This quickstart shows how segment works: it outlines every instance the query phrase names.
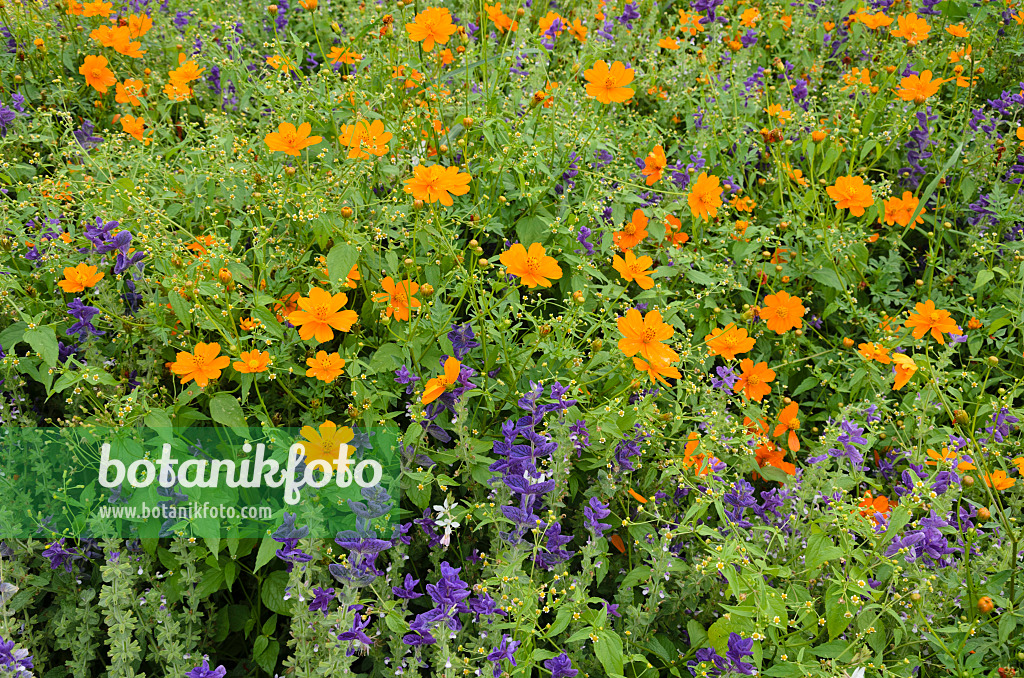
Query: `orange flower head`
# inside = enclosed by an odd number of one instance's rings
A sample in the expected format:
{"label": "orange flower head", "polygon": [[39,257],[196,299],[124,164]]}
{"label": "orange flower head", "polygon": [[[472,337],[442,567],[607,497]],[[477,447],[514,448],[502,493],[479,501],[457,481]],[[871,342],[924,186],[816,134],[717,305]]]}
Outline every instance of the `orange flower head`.
{"label": "orange flower head", "polygon": [[[898,198],[894,196],[884,201],[884,215],[879,220],[880,224],[884,218],[886,225],[898,224],[902,226],[908,226],[919,204],[919,200],[910,191],[904,191],[902,198]],[[914,223],[920,224],[924,223],[922,216],[928,211],[923,208]]]}
{"label": "orange flower head", "polygon": [[233,363],[232,365],[237,372],[244,374],[248,374],[259,373],[267,371],[270,360],[270,352],[253,350],[240,353],[240,360]]}
{"label": "orange flower head", "polygon": [[451,35],[457,31],[457,27],[452,23],[450,11],[446,8],[428,8],[416,15],[414,22],[405,24],[410,39],[414,42],[422,42],[423,49],[428,52],[433,50],[435,43],[442,44],[447,44]]}
{"label": "orange flower head", "polygon": [[445,167],[437,164],[426,167],[421,164],[414,167],[414,176],[406,181],[405,192],[412,194],[414,198],[430,203],[439,202],[445,206],[453,206],[452,195],[461,196],[469,192],[469,183],[472,178],[469,173],[460,173],[457,166]]}
{"label": "orange flower head", "polygon": [[317,136],[310,136],[311,126],[308,122],[302,123],[297,127],[290,123],[285,122],[280,124],[277,132],[268,133],[265,138],[265,143],[270,150],[283,152],[288,155],[297,157],[303,149],[321,142],[323,137]]}
{"label": "orange flower head", "polygon": [[891,364],[891,360],[889,356],[888,351],[881,343],[863,343],[858,346],[858,352],[868,360],[874,360],[883,364]]}
{"label": "orange flower head", "polygon": [[639,353],[647,362],[660,366],[666,366],[671,363],[678,361],[679,357],[675,351],[661,342],[671,338],[674,334],[674,329],[663,321],[659,311],[653,309],[644,316],[638,309],[632,308],[617,320],[618,329],[623,336],[618,343],[618,348],[629,358]]}
{"label": "orange flower head", "polygon": [[64,269],[65,279],[58,281],[58,285],[66,292],[71,293],[81,292],[95,285],[103,278],[105,274],[101,272],[97,272],[97,267],[81,263],[73,268],[69,267]]}
{"label": "orange flower head", "polygon": [[388,305],[385,311],[386,317],[393,317],[397,320],[404,321],[409,321],[411,316],[410,311],[415,308],[420,308],[421,304],[420,300],[413,297],[419,290],[419,284],[410,280],[404,280],[397,283],[389,276],[380,281],[383,292],[373,293],[373,301],[378,302],[386,301]]}
{"label": "orange flower head", "polygon": [[800,443],[798,438],[796,432],[800,428],[799,411],[798,412],[799,404],[795,401],[791,401],[779,414],[778,419],[778,423],[773,433],[774,438],[784,434],[788,431],[788,437],[787,441],[789,449],[793,452],[800,451]]}
{"label": "orange flower head", "polygon": [[650,275],[650,268],[653,263],[652,257],[646,256],[636,257],[632,250],[625,250],[624,258],[617,255],[613,256],[613,267],[627,283],[634,281],[644,290],[649,290],[655,285]]}
{"label": "orange flower head", "polygon": [[693,218],[700,218],[709,219],[717,216],[717,211],[723,204],[722,197],[722,189],[718,177],[713,175],[709,176],[706,172],[702,172],[694,183],[687,197],[688,202]]}
{"label": "orange flower head", "polygon": [[457,382],[461,373],[461,362],[453,357],[448,357],[443,366],[443,374],[428,380],[425,386],[425,390],[420,402],[424,404],[428,404],[432,402],[442,395],[449,387]]}
{"label": "orange flower head", "polygon": [[371,154],[378,157],[385,155],[389,152],[388,142],[392,139],[393,135],[385,131],[383,121],[375,120],[369,124],[366,120],[361,120],[352,125],[345,125],[339,138],[339,142],[350,149],[347,157],[351,159],[368,159]]}
{"label": "orange flower head", "polygon": [[588,83],[586,87],[587,95],[604,104],[617,103],[624,103],[633,97],[634,89],[627,87],[634,79],[634,69],[627,69],[620,61],[616,61],[609,67],[605,61],[599,59],[592,68],[584,71],[584,76]]}
{"label": "orange flower head", "polygon": [[917,364],[908,355],[897,353],[892,354],[896,376],[892,390],[900,390],[911,379],[918,369]]}
{"label": "orange flower head", "polygon": [[315,430],[312,426],[304,426],[300,431],[304,450],[303,455],[306,464],[312,464],[317,461],[336,467],[339,455],[343,461],[348,458],[351,450],[348,444],[354,439],[354,431],[348,427],[339,427],[331,421],[327,420]]}
{"label": "orange flower head", "polygon": [[646,185],[651,186],[662,178],[662,173],[667,165],[667,160],[662,145],[657,145],[648,155],[645,161],[645,166],[640,174],[646,177]]}
{"label": "orange flower head", "polygon": [[316,343],[323,343],[334,338],[334,329],[344,332],[349,332],[352,326],[358,319],[358,314],[353,310],[340,310],[347,302],[347,295],[343,293],[333,295],[317,286],[310,290],[309,297],[299,297],[296,302],[299,309],[289,313],[287,317],[289,322],[298,327],[301,340],[315,339]]}
{"label": "orange flower head", "polygon": [[112,71],[107,67],[108,62],[106,58],[102,56],[86,55],[79,71],[85,78],[86,84],[92,87],[101,94],[105,94],[110,86],[116,84],[116,78]]}
{"label": "orange flower head", "polygon": [[893,20],[882,12],[874,14],[861,13],[858,17],[861,23],[871,30],[889,26]]}
{"label": "orange flower head", "polygon": [[327,55],[329,61],[333,64],[341,63],[350,65],[357,63],[362,60],[362,54],[354,52],[342,47],[334,46]]}
{"label": "orange flower head", "polygon": [[143,94],[145,87],[144,83],[140,80],[136,79],[127,79],[122,83],[116,83],[116,90],[115,101],[118,103],[127,103],[133,106],[139,106],[141,103],[140,98]]}
{"label": "orange flower head", "polygon": [[849,209],[852,216],[862,216],[866,208],[873,205],[872,188],[865,184],[863,179],[858,176],[844,176],[837,178],[835,185],[826,188],[828,195],[835,201],[837,209]]}
{"label": "orange flower head", "polygon": [[730,323],[726,327],[714,330],[703,338],[710,356],[720,355],[726,360],[734,360],[737,354],[749,352],[756,343],[754,338],[748,336],[746,328],[738,328],[734,323]]}
{"label": "orange flower head", "polygon": [[896,90],[897,96],[904,101],[911,101],[920,106],[929,98],[939,92],[940,86],[947,80],[937,79],[932,81],[932,71],[925,70],[919,75],[912,75],[902,78],[900,83],[901,89]]}
{"label": "orange flower head", "polygon": [[502,253],[499,257],[500,262],[507,268],[509,274],[520,278],[522,282],[532,289],[538,286],[547,287],[552,287],[551,280],[562,278],[562,271],[556,259],[545,254],[545,248],[539,243],[532,243],[528,250],[520,243],[516,243],[508,250]]}
{"label": "orange flower head", "polygon": [[666,234],[665,239],[668,243],[678,247],[688,242],[690,238],[688,234],[682,230],[682,223],[680,219],[672,215],[666,215]]}
{"label": "orange flower head", "polygon": [[682,375],[676,368],[669,365],[664,365],[652,362],[645,361],[637,356],[633,356],[634,367],[638,370],[647,373],[652,382],[656,383],[660,382],[669,387],[669,384],[665,377],[670,377],[674,379],[681,379]]}
{"label": "orange flower head", "polygon": [[996,490],[1001,491],[1015,486],[1016,480],[1008,477],[1004,471],[1000,470],[996,470],[989,474],[984,474],[983,479],[987,486]]}
{"label": "orange flower head", "polygon": [[315,378],[326,383],[331,383],[343,374],[346,361],[337,353],[328,354],[325,350],[319,350],[315,357],[307,358],[306,363],[309,368],[306,372],[306,376]]}
{"label": "orange flower head", "polygon": [[130,115],[126,115],[121,117],[120,121],[124,132],[130,135],[147,146],[150,142],[150,138],[144,138],[145,122],[141,116],[137,117]]}
{"label": "orange flower head", "polygon": [[751,359],[743,359],[740,364],[741,373],[733,388],[735,392],[743,391],[744,395],[750,400],[761,402],[763,398],[771,392],[771,388],[768,384],[775,379],[776,373],[768,367],[766,362],[753,363]]}
{"label": "orange flower head", "polygon": [[170,365],[171,372],[179,376],[182,384],[194,380],[200,388],[205,388],[211,379],[217,379],[221,373],[231,362],[228,356],[218,356],[222,348],[216,343],[204,343],[200,342],[196,346],[193,353],[179,352],[176,361]]}
{"label": "orange flower head", "polygon": [[633,248],[649,234],[646,228],[649,222],[648,218],[641,209],[635,209],[630,222],[624,224],[622,230],[613,233],[613,241],[615,245],[619,250],[624,252]]}
{"label": "orange flower head", "polygon": [[892,36],[905,38],[911,46],[915,45],[927,39],[930,27],[925,20],[918,17],[915,13],[898,17],[898,28],[890,33]]}
{"label": "orange flower head", "polygon": [[765,304],[760,313],[761,318],[765,320],[768,328],[782,335],[791,329],[802,327],[802,316],[806,310],[802,305],[800,298],[791,296],[785,291],[781,291],[776,294],[765,296]]}
{"label": "orange flower head", "polygon": [[915,310],[905,322],[905,326],[913,330],[912,334],[915,339],[921,339],[928,331],[939,344],[945,344],[943,333],[959,333],[959,327],[947,310],[937,309],[932,299],[915,305]]}

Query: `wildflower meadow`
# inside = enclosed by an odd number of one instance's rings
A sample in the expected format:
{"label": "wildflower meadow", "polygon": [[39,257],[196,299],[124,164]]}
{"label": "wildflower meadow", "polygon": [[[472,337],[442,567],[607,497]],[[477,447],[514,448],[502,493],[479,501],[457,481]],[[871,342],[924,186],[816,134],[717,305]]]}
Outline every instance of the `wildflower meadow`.
{"label": "wildflower meadow", "polygon": [[684,677],[1009,678],[1024,669],[1024,6],[1017,0],[488,0],[276,0],[0,0],[0,676],[56,678],[408,677],[633,678]]}

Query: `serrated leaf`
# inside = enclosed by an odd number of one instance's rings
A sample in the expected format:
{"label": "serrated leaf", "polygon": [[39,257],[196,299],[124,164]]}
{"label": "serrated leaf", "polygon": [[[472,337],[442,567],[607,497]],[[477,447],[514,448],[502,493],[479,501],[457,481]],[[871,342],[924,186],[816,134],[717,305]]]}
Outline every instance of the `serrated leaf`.
{"label": "serrated leaf", "polygon": [[339,286],[344,285],[346,279],[353,266],[358,262],[358,252],[351,246],[345,243],[337,243],[330,251],[326,257],[327,265],[331,286]]}
{"label": "serrated leaf", "polygon": [[51,367],[56,367],[59,356],[59,348],[54,328],[51,326],[41,326],[33,329],[28,329],[24,331],[23,340],[29,344],[33,350],[41,356],[44,362]]}

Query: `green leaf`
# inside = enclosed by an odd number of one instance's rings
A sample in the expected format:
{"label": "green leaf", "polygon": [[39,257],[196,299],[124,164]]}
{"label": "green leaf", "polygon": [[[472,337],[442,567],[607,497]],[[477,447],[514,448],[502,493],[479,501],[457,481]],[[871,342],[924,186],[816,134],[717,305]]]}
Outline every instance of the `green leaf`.
{"label": "green leaf", "polygon": [[59,354],[58,344],[54,328],[51,326],[41,326],[34,329],[28,329],[24,331],[23,340],[29,344],[33,350],[39,354],[45,363],[51,367],[55,367],[57,365]]}
{"label": "green leaf", "polygon": [[261,588],[261,599],[265,607],[278,614],[289,616],[293,615],[292,601],[284,599],[286,589],[288,580],[288,574],[282,570],[277,570],[269,575],[263,582]]}
{"label": "green leaf", "polygon": [[219,393],[210,399],[210,406],[211,416],[214,421],[232,427],[239,435],[246,437],[248,433],[245,416],[237,399],[232,395],[225,393]]}
{"label": "green leaf", "polygon": [[841,290],[845,289],[845,285],[835,270],[828,268],[822,268],[811,273],[809,277],[822,284],[837,290]]}
{"label": "green leaf", "polygon": [[27,325],[25,322],[19,321],[4,329],[0,334],[0,344],[6,352],[12,350],[17,342],[22,341]]}
{"label": "green leaf", "polygon": [[835,546],[830,537],[823,533],[817,533],[812,535],[808,540],[808,544],[805,554],[805,565],[809,573],[813,573],[819,566],[828,561],[843,556],[843,550]]}
{"label": "green leaf", "polygon": [[272,560],[275,556],[276,550],[278,549],[277,542],[268,537],[261,540],[260,548],[257,554],[256,561],[253,572],[257,571]]}
{"label": "green leaf", "polygon": [[971,291],[975,291],[983,287],[993,279],[995,274],[990,270],[983,270],[978,273],[976,281]]}
{"label": "green leaf", "polygon": [[605,630],[597,632],[598,640],[594,645],[595,654],[609,676],[623,676],[623,650],[621,638],[612,631]]}
{"label": "green leaf", "polygon": [[326,258],[329,277],[332,285],[343,286],[348,275],[352,268],[358,261],[358,252],[350,245],[343,243],[338,243],[331,249]]}
{"label": "green leaf", "polygon": [[695,269],[688,269],[686,272],[686,276],[694,283],[705,286],[715,286],[715,279],[707,274]]}
{"label": "green leaf", "polygon": [[998,628],[998,637],[1000,642],[1007,642],[1017,625],[1017,621],[1014,615],[1004,612],[1001,616]]}

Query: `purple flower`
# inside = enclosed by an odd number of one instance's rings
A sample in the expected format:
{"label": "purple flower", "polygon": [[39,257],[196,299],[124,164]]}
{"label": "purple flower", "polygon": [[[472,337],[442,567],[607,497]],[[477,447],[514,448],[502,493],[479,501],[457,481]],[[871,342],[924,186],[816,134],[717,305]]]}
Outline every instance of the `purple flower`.
{"label": "purple flower", "polygon": [[80,340],[84,341],[90,336],[102,336],[106,333],[99,330],[92,325],[92,318],[100,312],[98,308],[86,305],[80,299],[76,298],[66,306],[70,312],[68,313],[78,321],[65,331],[67,336],[73,336],[77,334],[81,334]]}
{"label": "purple flower", "polygon": [[8,130],[13,124],[17,116],[16,111],[1,103],[0,104],[0,137],[6,137]]}
{"label": "purple flower", "polygon": [[75,138],[83,149],[87,151],[97,146],[103,142],[103,138],[93,134],[95,127],[93,123],[88,120],[84,120],[79,130],[76,130],[73,134]]}
{"label": "purple flower", "polygon": [[753,639],[744,639],[738,634],[734,633],[730,633],[726,658],[730,663],[730,668],[735,672],[744,675],[755,675],[756,671],[754,666],[742,661],[743,657],[752,656]]}
{"label": "purple flower", "polygon": [[32,657],[29,654],[28,650],[23,648],[15,649],[15,643],[13,640],[9,641],[0,636],[0,673],[11,676],[14,678],[30,678],[32,675],[31,669],[34,668]]}
{"label": "purple flower", "polygon": [[511,662],[512,666],[518,666],[514,658],[514,653],[522,643],[518,641],[510,641],[510,636],[503,634],[502,639],[497,648],[487,655],[487,659],[495,663],[493,677],[498,678],[502,672],[500,664],[501,660],[507,660]]}
{"label": "purple flower", "polygon": [[572,663],[564,651],[562,654],[552,658],[543,662],[543,666],[551,671],[551,678],[573,678],[578,674],[578,670],[572,668]]}
{"label": "purple flower", "polygon": [[475,342],[475,335],[470,324],[467,323],[462,326],[452,324],[452,329],[447,335],[452,344],[455,358],[460,361],[473,349],[480,346],[479,342]]}
{"label": "purple flower", "polygon": [[634,2],[630,2],[624,5],[623,12],[617,19],[620,24],[625,26],[629,30],[633,30],[633,26],[632,21],[641,17],[641,15]]}
{"label": "purple flower", "polygon": [[440,563],[441,577],[436,584],[427,584],[426,589],[428,594],[437,606],[442,606],[449,610],[470,595],[469,585],[460,579],[458,575],[462,568],[452,568],[445,560]]}
{"label": "purple flower", "polygon": [[56,569],[63,567],[69,574],[72,570],[72,561],[76,555],[76,552],[65,548],[65,538],[61,538],[52,543],[42,552],[42,556],[50,560],[51,569]]}
{"label": "purple flower", "polygon": [[325,617],[328,615],[330,601],[334,599],[336,589],[332,588],[325,589],[317,587],[313,589],[314,598],[309,605],[309,611],[322,611]]}
{"label": "purple flower", "polygon": [[352,643],[345,656],[352,656],[358,651],[363,651],[373,644],[373,640],[364,633],[365,629],[369,626],[370,620],[370,615],[363,615],[358,612],[362,609],[362,605],[353,607],[358,608],[351,629],[338,635],[337,638],[340,641],[347,641]]}
{"label": "purple flower", "polygon": [[223,665],[219,665],[215,670],[209,667],[208,659],[204,657],[202,664],[196,667],[186,674],[186,678],[222,678],[226,675],[227,669]]}

